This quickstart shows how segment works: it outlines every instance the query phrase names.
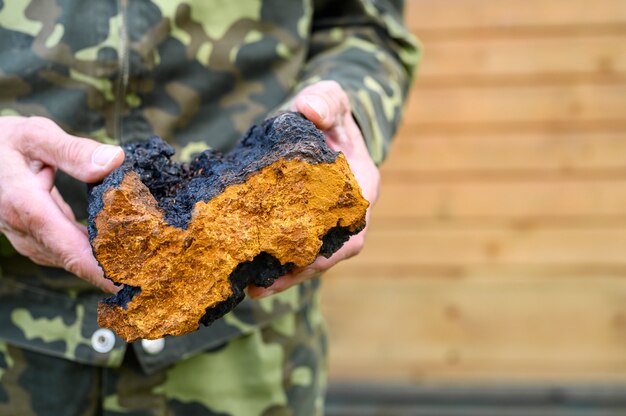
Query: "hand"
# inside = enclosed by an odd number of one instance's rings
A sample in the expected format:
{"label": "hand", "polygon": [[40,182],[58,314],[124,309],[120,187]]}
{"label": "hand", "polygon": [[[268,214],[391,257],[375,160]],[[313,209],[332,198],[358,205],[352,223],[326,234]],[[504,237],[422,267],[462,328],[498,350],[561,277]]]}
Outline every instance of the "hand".
{"label": "hand", "polygon": [[0,232],[4,234],[18,252],[40,265],[64,268],[105,291],[115,293],[119,289],[105,277],[92,253],[85,227],[78,223],[70,207],[63,199],[54,184],[55,172],[57,168],[84,182],[98,182],[123,162],[124,154],[120,147],[104,145],[92,140],[71,136],[49,119],[37,117],[0,117]]}
{"label": "hand", "polygon": [[[324,132],[328,144],[333,150],[343,152],[357,181],[360,185],[363,196],[371,203],[366,214],[366,220],[369,224],[371,209],[378,197],[380,181],[380,174],[369,154],[360,130],[352,116],[348,97],[339,84],[333,81],[321,81],[302,90],[296,97],[292,106],[291,110],[300,112]],[[340,261],[354,256],[360,252],[363,247],[367,227],[358,234],[351,237],[344,246],[329,258],[319,257],[309,266],[294,269],[289,273],[279,278],[268,288],[264,288],[253,285],[248,286],[248,294],[253,298],[258,298],[282,291],[313,277],[327,270]]]}

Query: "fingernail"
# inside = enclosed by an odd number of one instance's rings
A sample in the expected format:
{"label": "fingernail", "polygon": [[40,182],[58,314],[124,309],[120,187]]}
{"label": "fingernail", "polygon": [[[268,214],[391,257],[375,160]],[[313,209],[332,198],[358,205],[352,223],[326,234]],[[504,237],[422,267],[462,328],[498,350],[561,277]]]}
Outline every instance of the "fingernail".
{"label": "fingernail", "polygon": [[343,125],[341,124],[337,126],[337,136],[336,136],[340,144],[345,145],[349,143],[350,143],[349,137],[348,136]]}
{"label": "fingernail", "polygon": [[93,154],[92,160],[94,164],[101,167],[105,167],[109,165],[118,155],[123,150],[119,147],[110,145],[102,145],[97,148]]}
{"label": "fingernail", "polygon": [[326,119],[328,115],[328,105],[326,101],[320,97],[312,95],[307,98],[306,102],[309,107],[319,115],[322,120]]}

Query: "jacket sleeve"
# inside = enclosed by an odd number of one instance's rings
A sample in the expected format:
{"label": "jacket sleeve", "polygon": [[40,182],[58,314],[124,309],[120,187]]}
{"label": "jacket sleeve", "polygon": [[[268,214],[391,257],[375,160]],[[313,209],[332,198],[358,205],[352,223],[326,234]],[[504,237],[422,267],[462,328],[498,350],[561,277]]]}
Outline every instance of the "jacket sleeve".
{"label": "jacket sleeve", "polygon": [[331,0],[315,0],[314,7],[308,58],[297,90],[320,80],[336,80],[347,93],[352,107],[352,111],[365,139],[371,156],[378,165],[386,158],[389,145],[400,121],[403,107],[412,78],[420,56],[420,49],[417,41],[403,24],[403,0],[352,0],[339,2]]}

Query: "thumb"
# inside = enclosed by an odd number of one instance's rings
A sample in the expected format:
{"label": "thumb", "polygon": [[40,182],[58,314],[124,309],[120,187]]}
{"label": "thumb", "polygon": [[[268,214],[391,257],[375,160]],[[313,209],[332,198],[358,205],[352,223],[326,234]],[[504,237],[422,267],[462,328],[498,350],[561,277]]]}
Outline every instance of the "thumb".
{"label": "thumb", "polygon": [[48,165],[56,167],[73,177],[83,182],[91,183],[100,181],[114,169],[121,165],[124,159],[124,152],[119,146],[105,145],[90,139],[82,138],[67,134],[54,122],[45,118],[34,117],[25,120],[23,127],[23,134],[26,139],[22,143],[21,150],[23,154],[31,159],[40,161]]}
{"label": "thumb", "polygon": [[321,81],[303,89],[296,97],[294,101],[293,109],[302,113],[305,117],[316,125],[320,130],[327,130],[333,127],[341,124],[345,116],[351,113],[349,101],[345,92],[339,84],[335,81]]}

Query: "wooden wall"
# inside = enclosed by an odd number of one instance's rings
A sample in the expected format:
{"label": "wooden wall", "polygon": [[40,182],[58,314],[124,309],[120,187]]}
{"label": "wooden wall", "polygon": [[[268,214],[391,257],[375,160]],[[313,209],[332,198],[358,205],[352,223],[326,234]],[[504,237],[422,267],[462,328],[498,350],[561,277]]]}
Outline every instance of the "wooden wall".
{"label": "wooden wall", "polygon": [[408,0],[407,23],[424,44],[425,54],[417,82],[411,94],[404,124],[383,170],[382,195],[374,213],[366,247],[360,256],[340,265],[326,276],[322,297],[331,335],[330,379],[428,380],[626,381],[626,0]]}

